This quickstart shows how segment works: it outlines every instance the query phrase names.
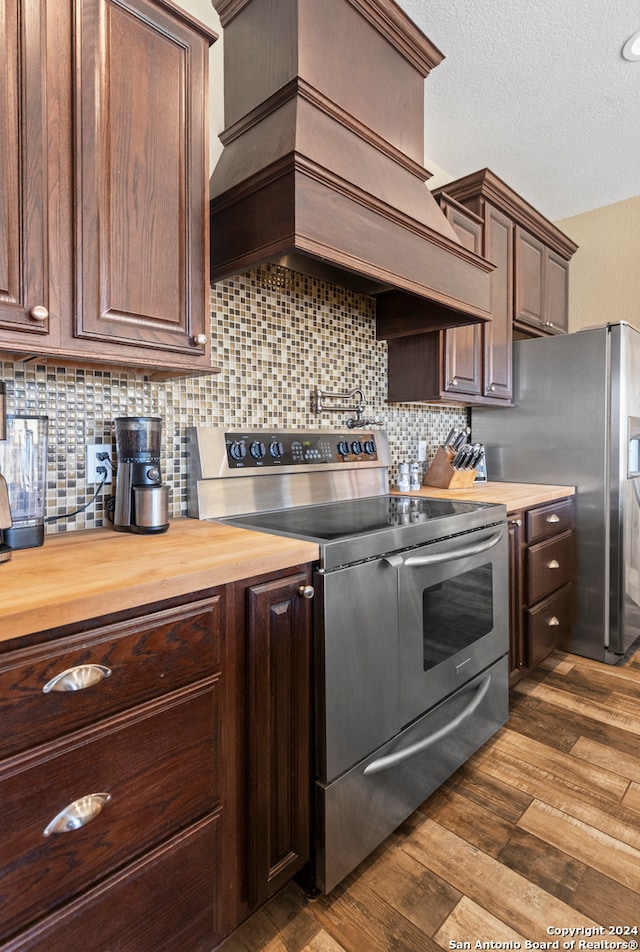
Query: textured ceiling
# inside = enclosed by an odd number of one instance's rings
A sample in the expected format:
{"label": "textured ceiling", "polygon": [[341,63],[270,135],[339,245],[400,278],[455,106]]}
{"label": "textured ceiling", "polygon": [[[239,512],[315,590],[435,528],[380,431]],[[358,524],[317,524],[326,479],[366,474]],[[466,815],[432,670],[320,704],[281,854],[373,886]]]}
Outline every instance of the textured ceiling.
{"label": "textured ceiling", "polygon": [[449,175],[435,174],[431,186],[487,166],[547,217],[554,221],[640,195],[640,61],[633,63],[623,60],[620,49],[627,38],[640,28],[640,6],[627,0],[579,0],[566,4],[544,0],[399,0],[399,4],[446,57],[425,81],[425,151],[427,168],[431,162]]}

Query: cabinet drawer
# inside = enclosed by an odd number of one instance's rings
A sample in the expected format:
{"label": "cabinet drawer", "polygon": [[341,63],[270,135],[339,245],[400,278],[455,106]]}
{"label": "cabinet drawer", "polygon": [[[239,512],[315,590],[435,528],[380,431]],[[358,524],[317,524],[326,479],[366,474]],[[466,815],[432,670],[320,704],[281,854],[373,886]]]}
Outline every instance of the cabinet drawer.
{"label": "cabinet drawer", "polygon": [[574,574],[574,558],[573,535],[571,531],[530,547],[526,552],[526,602],[530,607],[564,585],[572,581]]}
{"label": "cabinet drawer", "polygon": [[179,949],[195,952],[208,952],[218,944],[222,937],[217,930],[218,915],[214,898],[219,879],[220,815],[206,818],[85,895],[0,948],[0,952],[50,952],[63,949],[67,952],[103,952],[116,949],[120,952],[174,952]]}
{"label": "cabinet drawer", "polygon": [[[215,673],[218,669],[219,645],[225,607],[221,595],[112,625],[103,625],[83,634],[52,641],[38,647],[15,651],[0,657],[0,755],[5,756],[57,737],[107,716]],[[83,674],[102,679],[83,689],[78,688]],[[70,672],[62,682],[45,693],[45,686],[63,672]]]}
{"label": "cabinet drawer", "polygon": [[[212,679],[194,688],[189,688],[103,722],[100,726],[77,732],[74,736],[4,762],[0,767],[0,833],[1,853],[0,882],[1,936],[49,912],[55,905],[72,899],[79,891],[217,807],[219,782],[218,683]],[[91,820],[64,832],[43,833],[54,818],[72,803],[80,810],[83,799],[100,793],[111,797]]]}
{"label": "cabinet drawer", "polygon": [[560,501],[531,509],[526,511],[526,544],[534,543],[572,528],[573,522],[573,503],[569,498]]}
{"label": "cabinet drawer", "polygon": [[571,635],[573,624],[574,606],[574,595],[572,585],[568,585],[525,613],[527,656],[527,663],[531,668],[537,664],[556,647]]}

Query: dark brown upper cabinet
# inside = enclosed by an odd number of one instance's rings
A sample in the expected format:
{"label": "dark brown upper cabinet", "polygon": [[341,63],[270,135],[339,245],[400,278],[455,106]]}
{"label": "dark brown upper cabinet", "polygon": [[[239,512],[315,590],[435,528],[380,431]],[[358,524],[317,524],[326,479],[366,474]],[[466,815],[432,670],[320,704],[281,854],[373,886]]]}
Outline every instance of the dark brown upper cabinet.
{"label": "dark brown upper cabinet", "polygon": [[[388,398],[390,402],[414,402],[505,405],[512,397],[512,340],[514,332],[530,337],[566,332],[568,304],[568,263],[577,246],[490,171],[485,169],[433,192],[461,241],[496,265],[491,277],[491,322],[434,331],[427,322],[421,327],[418,318],[411,323],[401,319],[378,321],[378,338],[388,339]],[[444,319],[439,307],[431,317],[435,320]]]}
{"label": "dark brown upper cabinet", "polygon": [[[437,196],[445,193],[481,217],[486,218],[485,206],[492,208],[511,223],[512,236],[511,240],[512,296],[510,300],[510,313],[514,329],[528,336],[545,336],[558,333],[566,333],[568,329],[568,277],[569,263],[578,246],[556,226],[542,215],[489,169],[484,169],[449,184],[433,193]],[[494,272],[492,280],[501,280]]]}
{"label": "dark brown upper cabinet", "polygon": [[50,0],[28,5],[25,0],[4,0],[3,29],[0,30],[0,58],[5,82],[0,109],[0,133],[4,158],[0,183],[0,339],[3,343],[32,341],[32,346],[39,347],[44,341],[54,345],[59,342],[56,289],[49,281],[49,272],[57,270],[58,262],[50,247],[48,231],[61,226],[55,203],[49,205],[48,196],[56,181],[55,159],[59,144],[59,127],[51,123],[49,143],[47,133],[47,114],[55,109],[55,71],[50,68],[52,52],[47,42],[46,26],[56,2]]}
{"label": "dark brown upper cabinet", "polygon": [[209,333],[208,112],[208,49],[216,36],[178,7],[164,0],[78,0],[73,4],[46,0],[41,5],[21,0],[8,0],[3,56],[11,79],[6,111],[0,110],[3,138],[8,145],[8,173],[0,185],[0,204],[7,210],[0,248],[0,348],[15,352],[181,373],[210,372]]}

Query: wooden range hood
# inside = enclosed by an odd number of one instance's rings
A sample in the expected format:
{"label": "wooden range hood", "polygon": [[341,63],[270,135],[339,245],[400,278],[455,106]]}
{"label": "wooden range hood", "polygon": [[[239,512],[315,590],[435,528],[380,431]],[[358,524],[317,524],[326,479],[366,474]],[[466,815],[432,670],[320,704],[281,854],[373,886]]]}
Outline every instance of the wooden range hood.
{"label": "wooden range hood", "polygon": [[377,297],[377,319],[402,319],[422,330],[490,319],[490,275],[494,265],[463,247],[424,182],[430,177],[424,166],[424,79],[443,57],[393,0],[211,0],[223,23],[225,130],[221,136],[224,149],[211,181],[211,281],[271,261]]}

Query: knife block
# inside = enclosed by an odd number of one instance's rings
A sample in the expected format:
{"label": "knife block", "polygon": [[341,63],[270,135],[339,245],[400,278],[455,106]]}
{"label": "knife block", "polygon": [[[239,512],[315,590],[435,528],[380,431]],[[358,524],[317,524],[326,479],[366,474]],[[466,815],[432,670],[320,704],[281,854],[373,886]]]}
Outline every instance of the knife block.
{"label": "knife block", "polygon": [[423,486],[446,489],[453,489],[469,487],[474,483],[477,473],[477,469],[469,470],[454,470],[451,464],[456,454],[440,445],[423,480]]}

